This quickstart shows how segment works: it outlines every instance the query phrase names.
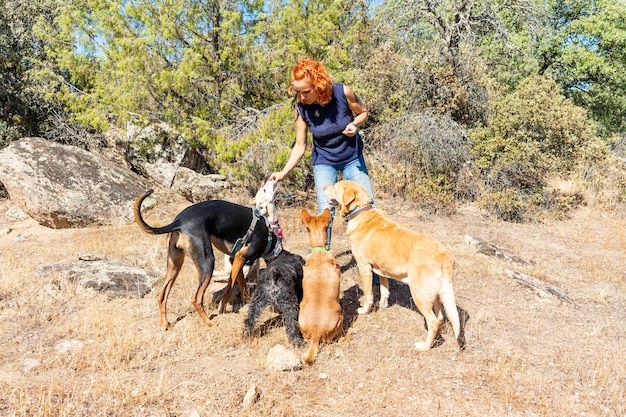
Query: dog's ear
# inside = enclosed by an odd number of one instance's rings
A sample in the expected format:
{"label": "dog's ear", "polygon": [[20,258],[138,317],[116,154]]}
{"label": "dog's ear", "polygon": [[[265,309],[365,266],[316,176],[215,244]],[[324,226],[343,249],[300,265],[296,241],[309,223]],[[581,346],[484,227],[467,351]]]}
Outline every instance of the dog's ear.
{"label": "dog's ear", "polygon": [[275,208],[274,203],[268,203],[266,207],[265,207],[267,214],[267,215],[271,222],[272,221],[276,221]]}
{"label": "dog's ear", "polygon": [[306,209],[303,208],[301,212],[301,218],[303,223],[307,223],[310,222],[311,218],[311,216]]}
{"label": "dog's ear", "polygon": [[330,223],[331,217],[331,213],[329,208],[327,206],[327,209],[326,207],[321,215],[321,219],[325,222],[326,222]]}
{"label": "dog's ear", "polygon": [[350,205],[351,203],[355,201],[357,194],[358,193],[354,190],[349,188],[344,188],[342,197],[343,201],[343,206],[346,207]]}

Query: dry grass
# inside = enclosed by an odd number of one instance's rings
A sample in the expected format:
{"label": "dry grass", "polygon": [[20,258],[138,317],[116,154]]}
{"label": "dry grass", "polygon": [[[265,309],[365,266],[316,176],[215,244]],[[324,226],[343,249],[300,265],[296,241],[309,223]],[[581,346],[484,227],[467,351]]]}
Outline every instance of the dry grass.
{"label": "dry grass", "polygon": [[[412,306],[406,286],[392,282],[390,308],[357,318],[355,312],[360,294],[355,268],[350,266],[349,248],[341,221],[335,223],[333,247],[341,264],[348,267],[342,276],[343,306],[350,328],[342,342],[324,345],[315,364],[299,371],[276,373],[263,368],[268,350],[278,343],[289,346],[283,327],[271,328],[265,336],[250,341],[241,337],[245,311],[217,316],[218,327],[205,328],[189,303],[197,281],[189,261],[170,296],[170,321],[182,316],[171,332],[159,331],[155,290],[143,299],[108,299],[101,295],[86,298],[65,282],[56,293],[37,277],[36,269],[57,262],[75,260],[80,252],[130,261],[137,265],[165,273],[165,238],[146,235],[133,225],[72,230],[49,230],[28,219],[15,219],[10,201],[0,201],[0,230],[10,227],[13,231],[0,237],[0,415],[15,416],[414,416],[621,416],[626,414],[626,325],[623,318],[626,311],[626,221],[621,213],[580,209],[570,220],[540,224],[508,224],[484,219],[475,209],[467,206],[451,217],[428,217],[401,201],[379,200],[379,204],[402,224],[428,232],[448,245],[457,258],[456,292],[458,305],[466,314],[466,350],[460,353],[448,326],[443,330],[444,343],[426,353],[415,352],[411,346],[425,336],[424,321]],[[575,301],[571,304],[540,297],[507,277],[504,268],[515,269],[557,285]],[[532,267],[523,268],[475,253],[462,237],[467,234],[495,242],[532,263]],[[300,207],[278,207],[288,250],[305,255],[307,248],[306,232],[299,222]],[[243,396],[253,382],[260,390],[260,400],[249,409],[242,409]],[[167,223],[180,206],[147,215],[151,223]],[[54,346],[63,339],[83,342],[82,349],[60,354]]]}

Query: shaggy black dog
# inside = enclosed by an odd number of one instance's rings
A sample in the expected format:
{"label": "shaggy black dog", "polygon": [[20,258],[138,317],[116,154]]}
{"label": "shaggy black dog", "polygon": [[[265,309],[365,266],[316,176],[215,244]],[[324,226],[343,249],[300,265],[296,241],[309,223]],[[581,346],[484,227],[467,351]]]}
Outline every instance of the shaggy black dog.
{"label": "shaggy black dog", "polygon": [[301,256],[282,250],[278,256],[271,260],[266,260],[266,268],[260,271],[256,287],[251,298],[248,315],[245,321],[244,337],[252,337],[254,327],[259,317],[266,307],[273,306],[283,318],[289,340],[293,345],[298,347],[303,345],[304,341],[298,325],[299,304],[303,295],[302,285],[304,260]]}

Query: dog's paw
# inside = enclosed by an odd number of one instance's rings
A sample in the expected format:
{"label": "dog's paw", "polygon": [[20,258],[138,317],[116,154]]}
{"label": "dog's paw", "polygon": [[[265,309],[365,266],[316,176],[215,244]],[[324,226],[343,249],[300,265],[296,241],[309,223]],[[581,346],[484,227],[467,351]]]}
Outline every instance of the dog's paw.
{"label": "dog's paw", "polygon": [[364,306],[357,309],[357,313],[360,315],[365,315],[369,313],[370,307],[371,306]]}
{"label": "dog's paw", "polygon": [[417,351],[424,352],[430,350],[430,346],[425,342],[419,342],[415,343],[414,347]]}
{"label": "dog's paw", "polygon": [[243,331],[242,333],[244,338],[252,338],[254,334],[254,325],[249,319],[245,319],[247,320],[244,320],[244,326]]}
{"label": "dog's paw", "polygon": [[388,307],[388,300],[386,299],[381,299],[379,302],[379,307],[380,309],[384,309]]}
{"label": "dog's paw", "polygon": [[296,339],[292,341],[292,345],[297,348],[299,348],[305,345],[305,343],[304,339]]}
{"label": "dog's paw", "polygon": [[302,337],[298,337],[296,338],[292,338],[291,341],[292,345],[297,348],[301,347],[305,345],[305,341]]}

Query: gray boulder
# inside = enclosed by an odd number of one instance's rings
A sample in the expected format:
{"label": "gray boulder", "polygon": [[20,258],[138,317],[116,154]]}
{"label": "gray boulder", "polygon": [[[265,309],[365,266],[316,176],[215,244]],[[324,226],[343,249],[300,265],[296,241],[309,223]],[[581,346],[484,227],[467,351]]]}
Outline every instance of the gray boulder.
{"label": "gray boulder", "polygon": [[225,199],[224,191],[232,186],[227,182],[225,177],[217,174],[202,175],[186,168],[180,167],[176,172],[172,186],[172,190],[178,192],[190,201],[194,203],[211,199]]}
{"label": "gray boulder", "polygon": [[145,161],[142,169],[147,177],[153,180],[164,188],[174,191],[185,197],[189,201],[194,203],[211,199],[224,199],[224,191],[231,188],[231,185],[224,176],[217,174],[212,174],[204,175],[190,169],[171,163],[161,161],[153,164]]}
{"label": "gray boulder", "polygon": [[134,222],[132,206],[135,198],[144,191],[152,187],[149,181],[139,176],[128,169],[76,147],[68,146],[38,138],[25,138],[14,142],[0,151],[0,180],[6,189],[13,203],[41,224],[53,228],[85,227],[91,225],[119,225]]}
{"label": "gray boulder", "polygon": [[[142,298],[153,289],[159,280],[160,276],[153,272],[131,265],[124,261],[103,259],[101,260],[82,260],[74,262],[63,262],[42,267],[36,271],[37,275],[44,280],[55,278],[61,287],[75,286],[76,294],[88,297],[99,293],[104,294],[111,298]],[[45,291],[55,293],[55,288]],[[59,293],[63,293],[64,288],[58,288]]]}

